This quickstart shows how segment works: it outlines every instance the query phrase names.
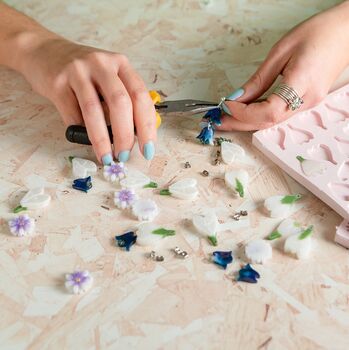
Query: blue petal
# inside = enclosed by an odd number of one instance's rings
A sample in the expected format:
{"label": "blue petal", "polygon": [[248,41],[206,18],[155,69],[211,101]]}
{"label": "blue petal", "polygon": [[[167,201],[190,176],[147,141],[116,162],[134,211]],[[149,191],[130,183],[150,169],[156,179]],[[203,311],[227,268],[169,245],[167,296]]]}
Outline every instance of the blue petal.
{"label": "blue petal", "polygon": [[260,276],[258,272],[253,269],[250,265],[251,264],[248,264],[241,268],[239,272],[239,276],[237,280],[240,281],[250,283],[257,283],[257,279],[261,277]]}
{"label": "blue petal", "polygon": [[86,178],[76,179],[73,182],[72,187],[77,190],[83,191],[87,193],[92,187],[92,185],[91,176],[90,176]]}
{"label": "blue petal", "polygon": [[137,239],[137,235],[132,231],[130,231],[118,236],[115,236],[115,239],[118,246],[127,250],[125,251],[129,251],[131,246],[135,243]]}
{"label": "blue petal", "polygon": [[220,108],[215,108],[210,110],[205,114],[204,118],[208,119],[213,123],[217,125],[221,125],[221,116],[222,112]]}
{"label": "blue petal", "polygon": [[200,133],[197,137],[201,142],[203,144],[213,144],[214,130],[211,124],[209,122],[208,126],[203,128]]}
{"label": "blue petal", "polygon": [[213,262],[219,265],[225,269],[226,269],[227,265],[231,263],[233,261],[232,252],[230,251],[225,251],[227,252],[221,251],[217,251],[213,252]]}

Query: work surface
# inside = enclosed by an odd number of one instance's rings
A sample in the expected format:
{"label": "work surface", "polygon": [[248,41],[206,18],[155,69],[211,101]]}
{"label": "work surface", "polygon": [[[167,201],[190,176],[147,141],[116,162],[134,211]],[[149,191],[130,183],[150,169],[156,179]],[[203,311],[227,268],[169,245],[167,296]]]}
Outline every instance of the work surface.
{"label": "work surface", "polygon": [[[34,213],[38,229],[31,238],[16,238],[9,234],[5,220],[1,220],[0,267],[0,339],[1,349],[245,349],[349,349],[349,266],[348,251],[333,242],[335,228],[341,221],[340,217],[264,157],[252,146],[250,133],[228,133],[223,135],[243,146],[253,162],[241,166],[249,172],[251,181],[247,200],[234,199],[225,187],[221,177],[227,167],[212,165],[215,148],[197,144],[198,118],[165,117],[159,132],[156,157],[150,163],[143,160],[136,148],[127,167],[145,172],[162,186],[172,179],[187,176],[198,178],[200,194],[195,203],[159,196],[156,190],[144,190],[142,195],[154,198],[162,210],[157,222],[177,230],[176,236],[167,238],[159,251],[165,258],[165,262],[154,262],[147,257],[148,250],[135,245],[128,253],[114,246],[113,237],[136,224],[130,215],[115,208],[112,201],[114,187],[103,179],[100,171],[93,181],[94,186],[88,195],[71,189],[72,176],[67,157],[71,155],[95,159],[89,147],[70,144],[64,141],[64,128],[54,107],[46,100],[34,94],[24,80],[14,72],[0,68],[0,210],[3,217],[15,207],[27,187],[44,184],[53,199],[46,211]],[[150,88],[160,90],[170,98],[187,97],[216,100],[237,88],[255,69],[276,39],[298,22],[336,1],[116,1],[19,1],[8,1],[50,28],[74,40],[127,54]],[[294,216],[301,224],[315,224],[314,249],[310,259],[301,261],[285,255],[277,244],[273,251],[273,259],[264,266],[255,266],[261,275],[260,282],[254,285],[234,281],[243,259],[242,248],[245,242],[268,235],[280,221],[264,217],[259,204],[270,195],[297,192],[306,194]],[[227,222],[236,210],[244,208],[249,210],[250,227],[220,233],[218,249],[233,250],[234,261],[225,271],[208,261],[214,248],[197,235],[190,223],[191,214],[214,207],[220,220]],[[68,295],[64,288],[64,275],[79,267],[89,270],[95,279],[93,289],[81,296]],[[171,250],[177,245],[189,253],[188,260],[177,259]],[[183,167],[187,160],[193,165],[189,170]],[[200,176],[201,170],[208,170],[209,177]]]}

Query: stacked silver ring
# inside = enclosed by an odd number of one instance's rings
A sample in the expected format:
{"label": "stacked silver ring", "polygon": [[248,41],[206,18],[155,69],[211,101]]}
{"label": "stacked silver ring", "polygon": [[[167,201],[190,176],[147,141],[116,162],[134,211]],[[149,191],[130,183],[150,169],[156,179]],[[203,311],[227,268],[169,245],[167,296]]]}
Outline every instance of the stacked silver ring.
{"label": "stacked silver ring", "polygon": [[273,93],[283,99],[287,104],[289,108],[290,109],[294,111],[295,110],[301,107],[301,106],[304,102],[303,100],[297,93],[293,88],[284,83],[280,83],[275,89]]}

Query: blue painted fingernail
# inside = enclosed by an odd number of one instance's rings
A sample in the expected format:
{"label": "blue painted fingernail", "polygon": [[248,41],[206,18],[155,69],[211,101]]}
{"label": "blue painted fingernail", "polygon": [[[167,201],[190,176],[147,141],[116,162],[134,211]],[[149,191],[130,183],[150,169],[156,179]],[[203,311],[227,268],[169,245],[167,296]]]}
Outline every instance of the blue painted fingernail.
{"label": "blue painted fingernail", "polygon": [[110,154],[112,153],[107,153],[109,154],[105,154],[102,158],[102,161],[103,165],[110,165],[112,163],[113,159],[112,155]]}
{"label": "blue painted fingernail", "polygon": [[232,116],[232,115],[228,107],[225,103],[222,103],[221,107],[225,113],[231,116]]}
{"label": "blue painted fingernail", "polygon": [[154,157],[155,151],[154,145],[153,142],[149,141],[151,142],[146,143],[144,146],[143,152],[145,159],[150,160]]}
{"label": "blue painted fingernail", "polygon": [[240,89],[235,90],[233,93],[226,97],[227,100],[229,100],[233,101],[241,97],[245,92],[243,88],[238,88]]}
{"label": "blue painted fingernail", "polygon": [[131,151],[126,150],[125,151],[121,151],[118,155],[118,160],[121,162],[127,162],[129,160],[130,152]]}

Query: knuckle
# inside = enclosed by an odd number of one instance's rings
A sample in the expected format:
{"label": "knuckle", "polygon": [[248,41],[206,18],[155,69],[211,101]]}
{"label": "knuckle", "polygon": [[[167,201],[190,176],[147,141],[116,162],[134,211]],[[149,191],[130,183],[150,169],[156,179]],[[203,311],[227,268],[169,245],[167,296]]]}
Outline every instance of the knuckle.
{"label": "knuckle", "polygon": [[119,66],[124,66],[129,64],[129,60],[128,60],[127,56],[126,56],[123,54],[114,54],[114,59],[118,62]]}
{"label": "knuckle", "polygon": [[263,85],[263,83],[261,75],[258,71],[254,73],[250,80],[251,84],[252,84],[256,87],[255,88],[259,90]]}
{"label": "knuckle", "polygon": [[101,66],[105,66],[108,62],[108,58],[106,54],[102,52],[96,51],[94,51],[87,54],[87,60],[93,64],[95,64]]}
{"label": "knuckle", "polygon": [[130,93],[132,100],[139,102],[139,103],[152,105],[152,102],[148,92],[147,91],[144,87],[137,87],[133,89],[132,89]]}
{"label": "knuckle", "polygon": [[100,103],[96,98],[92,97],[87,97],[82,103],[82,111],[83,109],[88,116],[91,113],[89,112],[94,112],[99,106]]}
{"label": "knuckle", "polygon": [[104,148],[106,144],[107,146],[110,142],[109,138],[108,138],[104,136],[91,136],[91,142],[96,149]]}
{"label": "knuckle", "polygon": [[121,90],[117,90],[112,92],[111,92],[109,96],[108,97],[108,101],[110,105],[116,105],[121,106],[119,105],[126,106],[131,105],[130,97],[128,95],[125,91]]}
{"label": "knuckle", "polygon": [[281,119],[280,117],[280,113],[278,111],[272,110],[268,112],[267,118],[268,124],[274,124],[272,125],[279,123],[277,122]]}

